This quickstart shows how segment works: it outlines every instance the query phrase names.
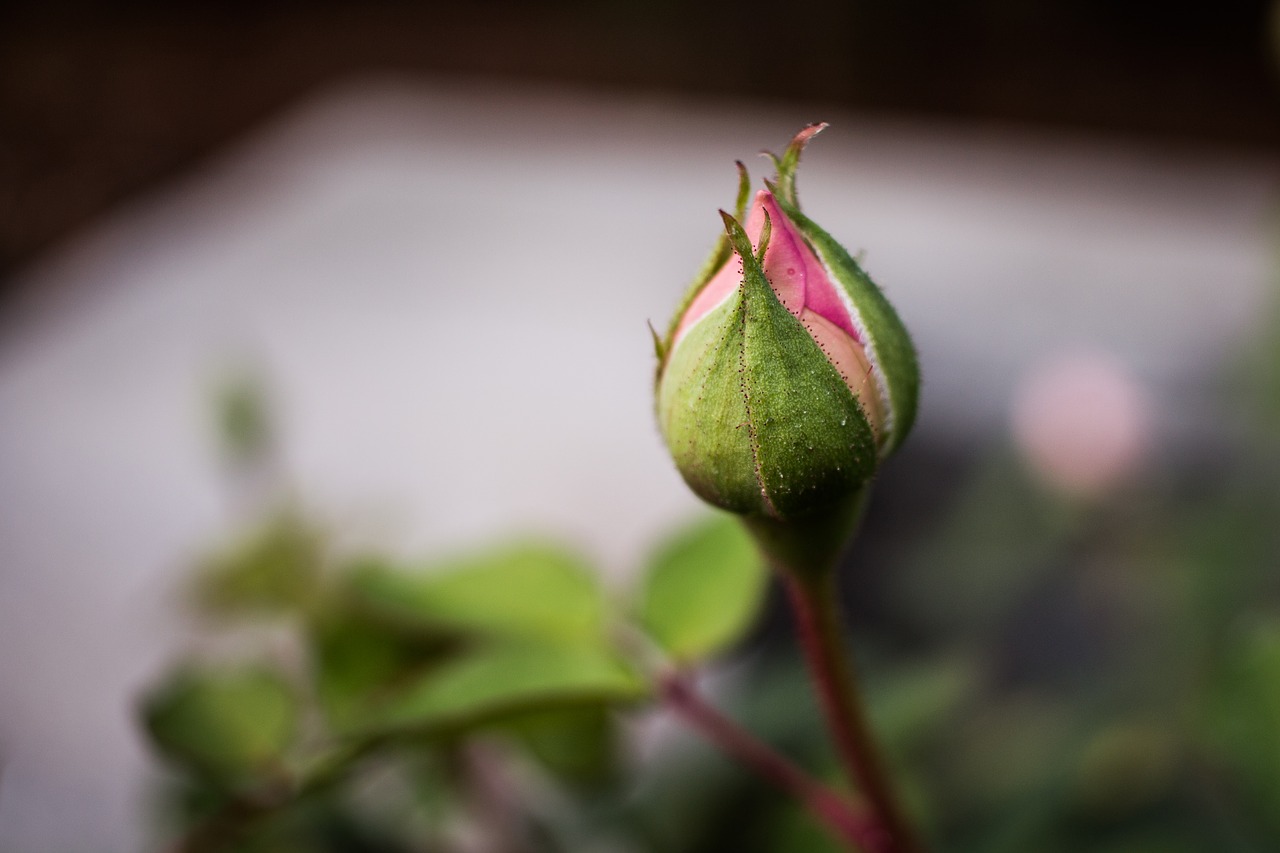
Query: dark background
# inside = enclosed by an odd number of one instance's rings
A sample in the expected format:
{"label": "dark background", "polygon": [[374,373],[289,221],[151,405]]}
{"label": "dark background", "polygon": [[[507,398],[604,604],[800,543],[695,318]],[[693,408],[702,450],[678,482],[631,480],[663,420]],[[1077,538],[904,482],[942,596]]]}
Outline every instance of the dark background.
{"label": "dark background", "polygon": [[0,12],[0,287],[44,248],[129,195],[171,177],[309,90],[352,74],[414,71],[577,84],[616,91],[733,95],[851,108],[874,114],[1001,121],[1253,150],[1274,150],[1280,142],[1280,82],[1274,50],[1275,14],[1265,0],[1225,0],[1195,4],[1093,0],[894,2],[890,0],[700,3],[673,0],[473,0],[467,3],[357,2],[63,2],[7,3]]}

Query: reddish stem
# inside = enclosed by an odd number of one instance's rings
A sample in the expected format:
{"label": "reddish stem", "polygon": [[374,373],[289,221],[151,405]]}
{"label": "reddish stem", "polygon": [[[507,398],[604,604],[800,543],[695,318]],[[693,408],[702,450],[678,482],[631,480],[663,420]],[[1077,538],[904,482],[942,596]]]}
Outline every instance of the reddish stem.
{"label": "reddish stem", "polygon": [[787,759],[701,699],[684,679],[676,674],[660,679],[660,690],[668,706],[726,753],[804,805],[814,817],[838,838],[853,845],[857,849],[876,852],[879,830],[877,826],[855,812],[851,803],[807,774]]}
{"label": "reddish stem", "polygon": [[900,807],[873,739],[860,701],[852,667],[841,632],[834,570],[810,576],[794,572],[782,573],[795,614],[800,641],[829,727],[842,762],[870,806],[875,827],[874,837],[867,847],[874,853],[919,853],[922,849]]}

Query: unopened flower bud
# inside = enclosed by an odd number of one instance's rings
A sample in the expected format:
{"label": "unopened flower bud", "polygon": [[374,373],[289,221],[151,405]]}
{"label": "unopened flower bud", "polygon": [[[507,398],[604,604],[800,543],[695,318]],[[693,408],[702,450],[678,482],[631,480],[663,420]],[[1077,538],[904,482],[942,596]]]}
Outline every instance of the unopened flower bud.
{"label": "unopened flower bud", "polygon": [[883,458],[899,445],[914,420],[918,383],[916,355],[905,329],[882,293],[844,248],[800,212],[795,195],[795,170],[804,146],[825,125],[813,125],[798,133],[781,158],[773,157],[778,175],[752,198],[749,180],[742,165],[737,216],[722,213],[727,232],[677,314],[664,340],[658,341],[657,412],[663,435],[684,479],[696,493],[712,504],[737,513],[787,521],[843,505],[862,491]]}

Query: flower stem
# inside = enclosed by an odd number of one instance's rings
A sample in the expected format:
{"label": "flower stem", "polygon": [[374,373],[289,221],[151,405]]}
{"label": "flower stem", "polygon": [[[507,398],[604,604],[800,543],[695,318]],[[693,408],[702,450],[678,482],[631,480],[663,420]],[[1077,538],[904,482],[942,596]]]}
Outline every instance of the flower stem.
{"label": "flower stem", "polygon": [[666,705],[726,753],[798,801],[837,838],[869,853],[879,850],[879,827],[855,810],[847,799],[815,780],[783,756],[702,700],[682,676],[674,674],[660,679],[659,686]]}
{"label": "flower stem", "polygon": [[795,614],[800,642],[819,696],[821,706],[842,762],[870,807],[876,830],[867,846],[873,853],[919,853],[922,849],[895,796],[883,761],[875,745],[860,699],[850,658],[842,635],[834,570],[809,573],[790,571],[781,572]]}

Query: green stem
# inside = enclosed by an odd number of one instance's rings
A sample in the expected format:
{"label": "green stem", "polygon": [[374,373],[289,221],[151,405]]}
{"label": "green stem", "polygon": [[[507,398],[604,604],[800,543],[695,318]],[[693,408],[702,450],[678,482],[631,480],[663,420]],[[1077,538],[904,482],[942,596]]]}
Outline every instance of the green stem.
{"label": "green stem", "polygon": [[728,755],[798,801],[838,839],[849,844],[855,849],[873,853],[877,850],[878,826],[856,811],[846,799],[811,777],[787,759],[701,699],[686,680],[678,674],[671,674],[659,680],[659,689],[668,707]]}
{"label": "green stem", "polygon": [[922,849],[893,791],[885,765],[876,747],[863,708],[839,620],[835,570],[817,572],[782,571],[782,575],[794,610],[800,641],[817,690],[824,715],[841,759],[852,780],[865,798],[878,825],[879,837],[873,849],[877,853],[919,853]]}

